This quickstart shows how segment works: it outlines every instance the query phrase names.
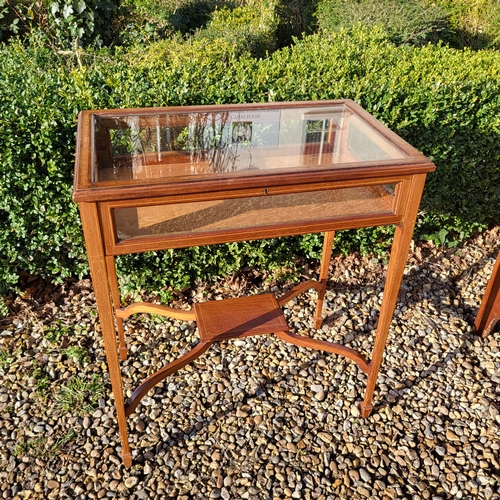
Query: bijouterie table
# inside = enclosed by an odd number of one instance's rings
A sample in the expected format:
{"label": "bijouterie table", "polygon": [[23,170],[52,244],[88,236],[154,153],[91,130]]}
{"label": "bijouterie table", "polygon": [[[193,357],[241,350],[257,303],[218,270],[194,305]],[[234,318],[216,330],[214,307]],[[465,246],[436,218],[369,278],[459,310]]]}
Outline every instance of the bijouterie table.
{"label": "bijouterie table", "polygon": [[[369,376],[360,414],[366,419],[372,410],[372,398],[412,236],[426,175],[436,168],[428,159],[350,100],[91,111],[82,111],[79,117],[74,189],[74,199],[79,206],[115,402],[125,466],[133,463],[126,422],[146,393],[157,383],[203,354],[216,341],[255,335],[275,335],[282,341],[347,357]],[[132,253],[312,233],[325,232],[319,279],[306,281],[283,295],[268,294],[194,304],[193,310],[177,309],[156,304],[136,303],[121,308],[114,256]],[[347,346],[291,332],[281,308],[296,296],[313,287],[319,294],[313,324],[319,329],[335,230],[384,225],[396,226],[373,350],[369,359]],[[197,323],[199,340],[193,349],[144,380],[125,402],[119,361],[128,358],[123,323],[132,313],[152,313]]]}

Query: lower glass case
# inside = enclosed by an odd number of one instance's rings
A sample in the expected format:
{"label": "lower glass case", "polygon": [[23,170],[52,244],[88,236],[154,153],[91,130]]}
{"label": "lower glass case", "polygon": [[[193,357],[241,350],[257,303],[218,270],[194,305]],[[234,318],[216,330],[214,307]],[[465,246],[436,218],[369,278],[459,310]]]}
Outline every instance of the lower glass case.
{"label": "lower glass case", "polygon": [[308,221],[323,221],[337,218],[369,214],[394,214],[395,184],[380,185],[282,194],[266,195],[242,198],[144,206],[114,209],[114,220],[117,236],[120,241],[151,236],[172,236],[185,234],[202,233],[208,234],[212,231],[245,229],[256,227],[271,227],[278,224],[291,224]]}

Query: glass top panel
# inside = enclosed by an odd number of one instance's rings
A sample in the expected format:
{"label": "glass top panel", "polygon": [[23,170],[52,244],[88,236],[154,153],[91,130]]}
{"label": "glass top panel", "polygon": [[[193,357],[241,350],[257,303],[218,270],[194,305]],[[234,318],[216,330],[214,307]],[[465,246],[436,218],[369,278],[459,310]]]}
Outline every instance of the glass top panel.
{"label": "glass top panel", "polygon": [[270,173],[282,170],[306,171],[317,167],[344,168],[357,162],[378,162],[386,160],[408,158],[406,154],[343,104],[311,106],[277,109],[222,110],[174,112],[167,111],[156,114],[94,115],[94,132],[92,182],[132,180],[141,183],[156,179],[181,180],[196,177],[200,178]]}

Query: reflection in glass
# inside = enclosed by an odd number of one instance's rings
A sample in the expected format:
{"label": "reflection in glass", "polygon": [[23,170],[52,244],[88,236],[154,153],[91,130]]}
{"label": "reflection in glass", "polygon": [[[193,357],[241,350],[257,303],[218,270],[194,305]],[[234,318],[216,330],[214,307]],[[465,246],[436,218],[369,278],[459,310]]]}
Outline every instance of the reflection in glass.
{"label": "reflection in glass", "polygon": [[95,135],[93,154],[93,181],[154,179],[168,178],[173,180],[226,174],[241,175],[247,171],[258,170],[262,173],[279,169],[301,169],[320,166],[338,167],[361,161],[374,161],[407,157],[400,150],[343,105],[332,105],[323,107],[305,107],[274,109],[257,109],[249,111],[165,112],[154,115],[96,116],[94,120]]}

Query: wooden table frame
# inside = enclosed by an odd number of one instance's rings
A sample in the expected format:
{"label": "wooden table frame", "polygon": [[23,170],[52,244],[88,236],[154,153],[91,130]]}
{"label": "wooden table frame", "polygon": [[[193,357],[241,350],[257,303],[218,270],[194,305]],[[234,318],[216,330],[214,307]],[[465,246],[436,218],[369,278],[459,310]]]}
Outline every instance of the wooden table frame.
{"label": "wooden table frame", "polygon": [[483,337],[485,337],[492,332],[500,319],[500,253],[499,253],[496,260],[491,277],[489,281],[474,324],[474,330]]}
{"label": "wooden table frame", "polygon": [[[381,161],[375,165],[361,162],[344,168],[320,169],[304,172],[288,172],[250,178],[224,179],[187,183],[183,194],[179,195],[179,184],[166,182],[134,186],[123,184],[101,186],[91,180],[91,117],[97,114],[126,113],[131,110],[82,112],[79,122],[74,198],[79,204],[89,263],[101,325],[122,444],[122,459],[128,468],[133,461],[128,438],[127,420],[147,392],[159,382],[203,354],[213,342],[224,339],[273,333],[285,342],[342,355],[354,361],[368,377],[364,399],[361,403],[361,416],[367,419],[373,408],[372,399],[397,298],[427,173],[436,167],[425,157],[351,101],[332,101],[343,104],[405,153],[406,158]],[[195,304],[194,310],[181,310],[155,304],[137,303],[121,307],[115,264],[115,255],[143,251],[311,233],[325,232],[319,279],[306,281],[280,297],[270,294],[203,304]],[[316,329],[322,325],[321,316],[335,231],[339,230],[382,225],[395,225],[395,231],[373,350],[369,360],[357,351],[340,344],[315,339],[290,332],[281,309],[288,301],[311,288],[318,290],[318,300],[313,322]],[[368,188],[374,185],[395,185],[394,199],[390,208],[381,212],[340,215],[324,218],[206,233],[142,238],[119,241],[113,211],[122,207],[150,206],[177,202],[178,198],[191,200],[236,199],[285,193],[322,192],[329,190]],[[197,321],[200,340],[193,349],[146,379],[135,391],[129,401],[125,402],[119,361],[127,358],[123,321],[131,315],[140,312],[158,314],[180,320]],[[194,110],[275,108],[299,106],[305,103],[274,103],[270,104],[189,108]],[[220,307],[229,307],[238,312],[239,321],[220,314]],[[319,106],[324,103],[306,103]]]}

